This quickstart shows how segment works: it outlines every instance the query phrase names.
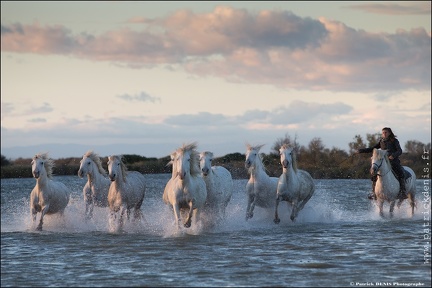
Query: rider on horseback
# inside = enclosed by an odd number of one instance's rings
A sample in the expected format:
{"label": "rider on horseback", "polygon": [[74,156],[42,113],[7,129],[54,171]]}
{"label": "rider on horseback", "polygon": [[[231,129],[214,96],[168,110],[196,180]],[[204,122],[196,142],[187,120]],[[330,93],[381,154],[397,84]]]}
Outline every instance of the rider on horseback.
{"label": "rider on horseback", "polygon": [[[382,137],[378,143],[372,147],[366,148],[358,149],[356,153],[368,153],[372,152],[374,148],[378,149],[387,150],[388,157],[390,161],[393,170],[397,176],[400,186],[400,191],[397,197],[399,199],[407,199],[405,184],[404,174],[404,170],[400,163],[399,157],[402,153],[402,149],[398,140],[389,127],[384,127],[382,130]],[[371,177],[372,183],[372,193],[367,198],[376,200],[375,187],[377,179],[377,175]]]}

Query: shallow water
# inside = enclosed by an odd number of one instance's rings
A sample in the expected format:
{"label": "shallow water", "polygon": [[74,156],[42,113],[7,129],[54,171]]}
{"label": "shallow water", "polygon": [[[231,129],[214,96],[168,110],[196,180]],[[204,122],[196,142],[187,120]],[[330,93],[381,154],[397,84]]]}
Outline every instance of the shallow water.
{"label": "shallow water", "polygon": [[[35,184],[35,179],[1,179],[1,286],[111,286],[280,286],[409,286],[431,287],[430,242],[430,221],[424,220],[425,215],[430,218],[430,198],[425,198],[423,181],[417,180],[417,208],[414,217],[410,217],[408,204],[404,203],[392,219],[379,217],[376,206],[365,197],[370,189],[370,180],[315,180],[316,192],[300,214],[296,222],[290,222],[287,202],[282,202],[279,207],[280,225],[273,224],[274,211],[256,207],[254,217],[246,222],[245,217],[246,202],[245,189],[247,180],[234,180],[235,190],[227,210],[226,220],[211,228],[193,226],[179,233],[174,229],[172,212],[162,201],[163,188],[171,175],[167,174],[146,175],[148,186],[142,209],[146,223],[127,222],[123,232],[114,232],[109,228],[107,208],[95,208],[95,218],[89,222],[84,221],[84,203],[82,197],[82,188],[87,180],[72,176],[58,176],[54,179],[65,183],[73,192],[63,220],[56,216],[46,216],[42,232],[35,231],[31,219],[29,205],[29,195]],[[388,216],[388,204],[384,212]]]}

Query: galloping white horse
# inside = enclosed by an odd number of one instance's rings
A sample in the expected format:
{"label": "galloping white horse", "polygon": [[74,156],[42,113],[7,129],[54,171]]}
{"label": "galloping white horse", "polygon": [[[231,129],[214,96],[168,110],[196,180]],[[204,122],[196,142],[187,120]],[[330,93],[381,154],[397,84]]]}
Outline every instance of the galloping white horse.
{"label": "galloping white horse", "polygon": [[83,178],[86,174],[88,179],[83,189],[83,193],[84,199],[86,206],[85,212],[86,220],[93,217],[93,210],[94,206],[101,207],[108,207],[108,193],[111,182],[107,177],[107,173],[102,166],[100,158],[97,154],[92,151],[87,151],[80,162],[80,167],[78,171],[78,177]]}
{"label": "galloping white horse", "polygon": [[274,222],[279,225],[280,221],[278,214],[278,206],[280,201],[286,201],[292,205],[292,210],[290,218],[293,222],[298,214],[303,208],[312,196],[315,190],[313,179],[309,173],[303,170],[297,169],[297,164],[295,152],[292,148],[285,144],[279,149],[280,153],[280,160],[282,165],[283,171],[282,175],[280,176],[277,188],[275,214]]}
{"label": "galloping white horse", "polygon": [[228,204],[231,199],[233,187],[233,181],[231,173],[225,168],[221,166],[212,166],[213,157],[213,153],[208,151],[200,153],[200,166],[204,180],[206,184],[207,192],[207,196],[206,205],[210,213],[215,216],[218,221],[225,218],[225,211]]}
{"label": "galloping white horse", "polygon": [[[383,216],[383,205],[385,201],[390,202],[390,217],[392,217],[396,200],[400,189],[400,185],[398,180],[392,172],[391,165],[386,150],[374,149],[371,159],[371,165],[370,172],[372,176],[377,175],[378,177],[375,188],[375,192],[379,209],[380,216]],[[410,168],[406,166],[403,166],[404,170],[410,174],[409,178],[405,180],[407,196],[411,207],[411,216],[414,215],[416,187],[416,177],[414,171]],[[403,201],[404,200],[399,200],[398,209]]]}
{"label": "galloping white horse", "polygon": [[173,166],[173,178],[170,178],[173,182],[164,193],[163,199],[166,204],[172,205],[172,206],[177,227],[179,230],[182,221],[181,216],[181,212],[183,211],[187,212],[187,220],[186,218],[183,224],[187,228],[191,227],[192,217],[194,218],[194,222],[200,221],[200,212],[204,207],[207,196],[206,186],[201,174],[199,166],[199,155],[196,149],[196,143],[190,143],[179,148],[171,155],[175,158],[172,160]]}
{"label": "galloping white horse", "polygon": [[36,229],[37,230],[41,231],[42,229],[44,215],[59,213],[64,217],[64,211],[69,201],[71,191],[61,182],[52,180],[52,170],[54,166],[54,161],[49,157],[47,153],[40,154],[36,154],[33,158],[31,163],[32,165],[32,172],[33,176],[36,180],[36,184],[30,195],[30,206],[33,223],[36,221],[36,215],[39,211],[41,213],[40,222]]}
{"label": "galloping white horse", "polygon": [[110,217],[113,221],[116,217],[116,213],[120,211],[119,222],[119,229],[121,230],[124,222],[123,218],[125,211],[129,220],[131,209],[134,208],[134,219],[142,219],[143,215],[142,216],[141,206],[143,202],[145,194],[146,184],[145,178],[139,171],[127,171],[126,167],[122,160],[122,156],[118,155],[108,157],[108,175],[111,181],[108,194],[108,202],[110,210]]}
{"label": "galloping white horse", "polygon": [[265,145],[252,146],[246,143],[247,149],[246,154],[245,167],[250,175],[249,179],[246,186],[246,191],[248,195],[248,202],[246,212],[246,220],[253,217],[253,212],[255,205],[264,208],[273,208],[275,204],[274,198],[275,199],[277,187],[278,179],[277,177],[271,177],[265,172],[263,164],[258,151]]}

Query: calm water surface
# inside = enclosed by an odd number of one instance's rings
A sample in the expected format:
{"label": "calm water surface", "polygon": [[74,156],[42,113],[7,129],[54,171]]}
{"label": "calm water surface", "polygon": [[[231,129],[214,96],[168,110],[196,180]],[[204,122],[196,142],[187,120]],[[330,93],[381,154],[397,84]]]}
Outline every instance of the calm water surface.
{"label": "calm water surface", "polygon": [[[304,286],[308,287],[329,286],[353,287],[376,286],[408,286],[431,287],[430,240],[430,222],[423,219],[430,216],[430,199],[423,195],[423,181],[417,180],[417,208],[415,217],[409,218],[409,206],[405,202],[392,219],[379,217],[376,206],[365,197],[370,189],[370,180],[315,180],[316,191],[294,224],[289,219],[289,210],[285,201],[279,207],[281,222],[278,226],[273,223],[274,211],[256,207],[254,218],[245,221],[246,200],[245,189],[247,180],[234,180],[235,188],[232,199],[228,206],[226,221],[212,228],[205,228],[194,226],[179,233],[174,230],[172,213],[162,200],[163,190],[170,174],[146,175],[148,186],[142,209],[146,223],[127,223],[123,232],[117,233],[109,231],[108,210],[103,208],[95,208],[95,219],[86,223],[83,218],[85,207],[82,197],[82,188],[87,180],[73,176],[56,176],[53,180],[62,181],[73,190],[64,221],[55,216],[45,216],[44,231],[35,231],[32,225],[29,206],[29,195],[35,184],[35,179],[1,179],[1,287],[46,286],[157,286],[260,286]],[[385,211],[388,216],[388,204]],[[429,205],[426,210],[424,203]]]}

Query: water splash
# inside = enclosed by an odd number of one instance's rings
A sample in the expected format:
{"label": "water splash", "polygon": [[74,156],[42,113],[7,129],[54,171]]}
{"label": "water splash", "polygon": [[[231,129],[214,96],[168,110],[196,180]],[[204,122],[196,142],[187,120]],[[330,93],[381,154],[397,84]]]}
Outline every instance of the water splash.
{"label": "water splash", "polygon": [[[364,181],[345,180],[323,180],[317,181],[315,194],[299,214],[295,222],[290,221],[291,208],[287,202],[281,202],[279,206],[280,224],[274,224],[274,208],[266,209],[255,206],[254,217],[246,221],[245,214],[247,203],[245,188],[247,180],[235,180],[235,189],[231,200],[227,207],[225,219],[212,225],[205,225],[208,215],[202,214],[204,221],[196,223],[193,221],[191,227],[178,230],[175,224],[172,209],[162,201],[162,193],[165,182],[161,180],[148,191],[141,208],[145,218],[140,221],[125,221],[122,233],[144,233],[157,236],[168,237],[182,237],[186,235],[199,235],[205,233],[238,231],[260,229],[288,229],[292,227],[306,225],[310,223],[334,223],[374,221],[394,221],[407,219],[422,220],[421,207],[418,201],[414,217],[410,217],[410,209],[408,201],[404,201],[400,208],[395,207],[393,218],[379,216],[378,209],[374,203],[367,199],[365,191],[369,189],[368,183]],[[116,233],[109,221],[109,208],[95,207],[93,219],[85,220],[85,205],[82,195],[82,186],[86,183],[74,178],[68,178],[73,188],[73,192],[63,218],[58,215],[46,215],[43,229],[46,231],[68,233],[80,233],[91,232]],[[32,223],[29,204],[29,197],[24,195],[29,194],[28,187],[23,190],[6,191],[10,193],[2,195],[2,203],[1,232],[34,231],[36,224]],[[384,205],[385,215],[388,215],[388,205]],[[40,213],[38,213],[36,222],[40,220]],[[12,197],[11,201],[5,197]]]}

